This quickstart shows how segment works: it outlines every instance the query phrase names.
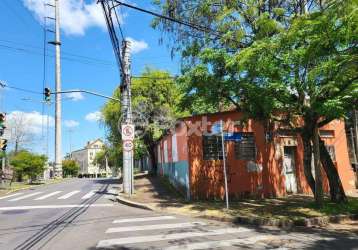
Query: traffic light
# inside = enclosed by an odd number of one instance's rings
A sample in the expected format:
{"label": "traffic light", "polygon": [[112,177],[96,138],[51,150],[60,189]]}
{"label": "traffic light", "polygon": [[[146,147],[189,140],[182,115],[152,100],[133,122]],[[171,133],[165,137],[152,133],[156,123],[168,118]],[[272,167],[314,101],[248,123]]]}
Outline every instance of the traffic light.
{"label": "traffic light", "polygon": [[46,102],[50,102],[51,98],[51,90],[49,88],[45,88],[44,90],[45,100]]}
{"label": "traffic light", "polygon": [[4,113],[0,113],[0,136],[3,136],[6,126],[5,125],[6,114]]}
{"label": "traffic light", "polygon": [[7,145],[7,141],[9,140],[5,139],[0,139],[0,148],[2,151],[6,151]]}

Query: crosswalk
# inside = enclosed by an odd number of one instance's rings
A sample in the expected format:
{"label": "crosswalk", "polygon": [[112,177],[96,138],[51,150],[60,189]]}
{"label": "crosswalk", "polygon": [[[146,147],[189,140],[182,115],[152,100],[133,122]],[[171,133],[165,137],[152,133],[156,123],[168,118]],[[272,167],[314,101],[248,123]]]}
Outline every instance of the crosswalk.
{"label": "crosswalk", "polygon": [[38,191],[29,193],[21,192],[11,194],[0,197],[0,201],[3,202],[8,202],[13,203],[13,202],[30,200],[33,201],[42,201],[51,199],[62,200],[66,200],[71,198],[83,200],[87,200],[98,194],[107,193],[105,192],[101,192],[97,189],[95,189],[88,191],[75,190],[68,192],[64,192],[63,190],[59,190],[48,192]]}
{"label": "crosswalk", "polygon": [[183,219],[172,216],[153,216],[151,217],[127,218],[119,219],[112,221],[111,227],[104,232],[105,239],[100,240],[95,247],[98,249],[165,249],[170,250],[193,249],[220,249],[235,248],[250,245],[255,246],[255,249],[260,246],[266,249],[265,240],[271,239],[272,235],[259,234],[255,233],[253,229],[223,225],[211,224],[210,222],[196,221],[183,221]]}

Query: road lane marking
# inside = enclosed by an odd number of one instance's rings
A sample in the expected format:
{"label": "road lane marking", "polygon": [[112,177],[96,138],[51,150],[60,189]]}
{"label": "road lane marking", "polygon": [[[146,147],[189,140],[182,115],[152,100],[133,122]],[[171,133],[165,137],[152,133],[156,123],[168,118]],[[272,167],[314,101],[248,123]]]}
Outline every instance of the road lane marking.
{"label": "road lane marking", "polygon": [[171,216],[158,216],[156,217],[149,217],[135,218],[131,218],[115,220],[114,219],[113,223],[119,223],[136,222],[143,222],[150,221],[167,220],[174,219],[177,217]]}
{"label": "road lane marking", "polygon": [[271,239],[274,237],[267,235],[262,235],[256,236],[255,234],[255,236],[244,238],[239,239],[235,239],[216,241],[210,241],[195,243],[180,245],[164,248],[164,250],[189,250],[206,249],[210,249],[233,246],[235,244],[245,244],[245,245],[258,243],[256,242],[265,240],[269,239]]}
{"label": "road lane marking", "polygon": [[57,199],[67,199],[76,194],[80,192],[79,190],[74,190],[76,191],[73,191],[62,196]]}
{"label": "road lane marking", "polygon": [[92,197],[94,195],[95,195],[98,190],[93,190],[91,191],[82,197],[81,199],[88,199]]}
{"label": "road lane marking", "polygon": [[166,229],[185,228],[193,227],[198,226],[202,226],[206,225],[206,223],[200,222],[190,222],[186,223],[182,223],[166,224],[148,225],[138,226],[118,227],[114,228],[110,228],[105,232],[108,233],[114,233],[123,232],[138,231],[151,230]]}
{"label": "road lane marking", "polygon": [[6,196],[0,197],[0,200],[4,199],[9,198],[23,194],[24,193],[17,193],[15,194],[8,195]]}
{"label": "road lane marking", "polygon": [[35,199],[33,200],[43,200],[50,197],[58,194],[62,192],[63,191],[56,191],[51,193],[46,195],[45,195]]}
{"label": "road lane marking", "polygon": [[37,192],[33,193],[19,197],[9,200],[13,202],[14,201],[16,201],[32,197],[42,193],[44,192]]}
{"label": "road lane marking", "polygon": [[135,237],[128,237],[112,239],[102,240],[97,244],[96,248],[106,248],[120,246],[125,244],[142,243],[160,241],[174,240],[181,239],[196,237],[211,236],[229,234],[245,232],[253,231],[251,229],[241,228],[224,228],[222,229],[211,230],[204,232],[189,232],[179,233],[167,234],[151,235]]}
{"label": "road lane marking", "polygon": [[105,203],[103,204],[87,204],[69,205],[52,205],[34,206],[26,206],[8,207],[0,207],[0,211],[22,210],[39,209],[51,209],[70,208],[74,208],[91,207],[89,208],[96,207],[113,207],[114,205],[115,204],[107,203],[109,204]]}

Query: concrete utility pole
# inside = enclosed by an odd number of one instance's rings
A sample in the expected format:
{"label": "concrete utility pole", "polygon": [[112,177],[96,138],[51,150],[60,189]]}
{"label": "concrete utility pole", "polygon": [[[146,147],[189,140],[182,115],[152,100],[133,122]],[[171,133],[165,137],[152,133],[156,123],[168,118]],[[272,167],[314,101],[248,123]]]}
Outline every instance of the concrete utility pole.
{"label": "concrete utility pole", "polygon": [[61,105],[61,93],[57,93],[61,91],[61,73],[60,50],[61,45],[60,38],[60,27],[59,6],[60,0],[55,0],[55,42],[54,42],[56,54],[56,61],[55,65],[56,69],[55,74],[56,93],[55,106],[55,170],[55,177],[62,178],[62,153],[61,146],[62,148],[62,143],[61,112],[62,114]]}
{"label": "concrete utility pole", "polygon": [[123,116],[122,123],[122,130],[123,152],[123,189],[124,193],[131,195],[134,191],[133,184],[133,149],[134,127],[132,124],[131,96],[131,83],[130,60],[130,43],[128,40],[124,40],[122,46],[122,60],[123,66],[122,79],[121,98],[122,108],[121,112]]}

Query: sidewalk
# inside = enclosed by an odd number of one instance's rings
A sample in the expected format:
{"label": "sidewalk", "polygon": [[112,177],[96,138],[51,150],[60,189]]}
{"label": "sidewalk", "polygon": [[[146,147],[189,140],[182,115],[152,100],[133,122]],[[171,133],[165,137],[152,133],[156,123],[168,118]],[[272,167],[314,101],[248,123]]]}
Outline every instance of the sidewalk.
{"label": "sidewalk", "polygon": [[[128,206],[132,202],[140,207],[157,211],[188,215],[192,216],[231,222],[238,223],[287,227],[298,226],[327,225],[331,222],[337,223],[354,218],[357,219],[358,213],[358,198],[350,198],[350,202],[344,205],[336,204],[326,201],[325,207],[321,209],[315,208],[313,197],[309,196],[297,195],[286,198],[255,200],[246,200],[230,202],[230,210],[225,209],[225,203],[212,201],[188,202],[181,196],[178,193],[167,181],[162,178],[150,176],[144,176],[135,179],[135,194],[130,197],[119,196],[119,201],[126,201]],[[357,232],[357,222],[348,223],[348,228],[351,223]]]}

